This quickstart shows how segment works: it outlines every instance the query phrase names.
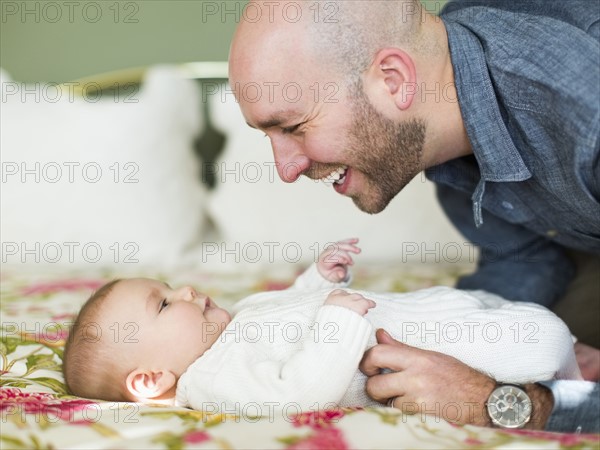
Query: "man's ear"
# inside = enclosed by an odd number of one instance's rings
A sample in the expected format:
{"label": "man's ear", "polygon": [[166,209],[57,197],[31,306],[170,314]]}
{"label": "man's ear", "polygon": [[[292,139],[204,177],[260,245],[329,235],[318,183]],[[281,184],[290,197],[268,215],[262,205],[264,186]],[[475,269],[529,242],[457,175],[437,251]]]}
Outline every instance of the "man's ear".
{"label": "man's ear", "polygon": [[417,78],[415,65],[412,57],[404,51],[398,48],[386,48],[379,51],[376,55],[366,75],[368,84],[378,86],[377,92],[383,89],[385,95],[389,95],[398,109],[405,110],[410,107],[417,91]]}
{"label": "man's ear", "polygon": [[135,369],[127,376],[126,383],[127,391],[135,398],[141,400],[158,398],[165,394],[176,385],[177,380],[174,374],[169,371],[152,371],[139,369]]}

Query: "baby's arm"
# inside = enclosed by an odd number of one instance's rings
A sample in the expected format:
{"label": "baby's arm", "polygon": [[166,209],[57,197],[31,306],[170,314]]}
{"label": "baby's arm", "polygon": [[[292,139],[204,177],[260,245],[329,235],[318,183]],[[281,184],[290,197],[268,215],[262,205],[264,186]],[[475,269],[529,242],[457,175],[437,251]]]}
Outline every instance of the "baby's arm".
{"label": "baby's arm", "polygon": [[[308,335],[303,335],[295,350],[286,355],[289,346],[281,334],[277,334],[271,350],[265,353],[265,348],[242,338],[229,345],[225,352],[208,356],[213,358],[206,368],[195,373],[191,371],[185,376],[190,380],[185,388],[185,404],[195,409],[204,409],[207,404],[214,405],[220,410],[229,411],[251,409],[255,414],[257,407],[261,415],[271,415],[276,411],[280,414],[331,408],[341,400],[356,373],[372,332],[372,325],[359,314],[347,307],[325,304],[318,311],[315,321],[308,329]],[[297,338],[290,334],[289,339]]]}

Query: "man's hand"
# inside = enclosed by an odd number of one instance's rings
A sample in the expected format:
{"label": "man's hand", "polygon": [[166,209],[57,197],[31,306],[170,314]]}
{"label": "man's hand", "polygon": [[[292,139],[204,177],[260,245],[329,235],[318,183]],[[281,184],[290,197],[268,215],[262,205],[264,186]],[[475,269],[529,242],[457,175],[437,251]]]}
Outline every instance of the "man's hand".
{"label": "man's hand", "polygon": [[[496,381],[452,357],[441,353],[414,348],[395,340],[381,328],[376,333],[378,344],[366,352],[360,364],[360,370],[370,377],[367,382],[367,393],[375,400],[400,409],[408,414],[432,414],[451,422],[484,426],[492,426],[486,410],[486,401],[496,385]],[[525,388],[533,403],[533,415],[526,428],[542,430],[552,410],[553,401],[551,392],[543,386],[529,383]],[[380,373],[383,368],[392,370],[392,373]]]}
{"label": "man's hand", "polygon": [[338,283],[346,279],[348,272],[347,266],[353,264],[352,253],[358,254],[362,250],[357,246],[358,238],[352,238],[339,241],[328,246],[320,255],[317,262],[317,268],[320,274],[326,279],[331,282]]}
{"label": "man's hand", "polygon": [[577,341],[574,346],[577,362],[581,371],[584,380],[591,381],[600,381],[600,350]]}
{"label": "man's hand", "polygon": [[336,289],[329,294],[324,304],[327,305],[335,305],[345,307],[363,316],[367,313],[369,309],[375,307],[376,303],[372,300],[368,299],[357,293],[349,293],[340,289]]}
{"label": "man's hand", "polygon": [[[475,370],[452,357],[441,353],[418,349],[396,341],[383,330],[379,329],[376,334],[379,345],[374,346],[366,352],[360,364],[360,370],[370,377],[367,382],[367,393],[375,400],[385,404],[390,400],[389,406],[393,406],[409,414],[433,414],[451,422],[466,423],[482,426],[489,425],[485,402],[495,386],[495,380]],[[394,372],[381,374],[380,370],[386,368]]]}

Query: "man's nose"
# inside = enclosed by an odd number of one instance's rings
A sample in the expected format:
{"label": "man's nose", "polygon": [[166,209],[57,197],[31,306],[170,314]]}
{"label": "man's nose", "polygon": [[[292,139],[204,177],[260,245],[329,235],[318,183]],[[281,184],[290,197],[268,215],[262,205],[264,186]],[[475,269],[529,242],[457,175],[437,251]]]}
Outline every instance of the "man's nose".
{"label": "man's nose", "polygon": [[303,152],[301,146],[296,143],[283,142],[273,138],[272,143],[273,152],[277,171],[280,178],[285,182],[290,183],[295,181],[310,167],[311,161]]}

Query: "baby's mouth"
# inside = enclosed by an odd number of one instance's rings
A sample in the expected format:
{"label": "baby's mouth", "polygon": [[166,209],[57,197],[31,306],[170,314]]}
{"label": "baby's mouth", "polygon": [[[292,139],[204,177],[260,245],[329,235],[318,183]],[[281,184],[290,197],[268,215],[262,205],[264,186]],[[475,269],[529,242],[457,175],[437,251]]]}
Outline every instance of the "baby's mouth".
{"label": "baby's mouth", "polygon": [[199,295],[196,299],[196,301],[197,305],[201,307],[203,306],[203,313],[207,310],[212,307],[212,305],[211,307],[212,302],[209,296],[201,295]]}

